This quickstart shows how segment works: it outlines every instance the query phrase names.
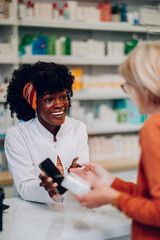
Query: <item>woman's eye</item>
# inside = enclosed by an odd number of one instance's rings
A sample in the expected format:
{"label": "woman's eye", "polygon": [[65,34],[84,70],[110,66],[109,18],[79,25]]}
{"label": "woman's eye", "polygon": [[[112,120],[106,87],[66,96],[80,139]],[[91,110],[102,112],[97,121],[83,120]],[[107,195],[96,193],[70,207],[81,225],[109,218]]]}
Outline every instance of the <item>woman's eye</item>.
{"label": "woman's eye", "polygon": [[66,97],[68,96],[65,95],[61,96],[62,101],[63,100],[68,98]]}
{"label": "woman's eye", "polygon": [[52,100],[52,98],[48,98],[43,101],[47,102],[51,102]]}

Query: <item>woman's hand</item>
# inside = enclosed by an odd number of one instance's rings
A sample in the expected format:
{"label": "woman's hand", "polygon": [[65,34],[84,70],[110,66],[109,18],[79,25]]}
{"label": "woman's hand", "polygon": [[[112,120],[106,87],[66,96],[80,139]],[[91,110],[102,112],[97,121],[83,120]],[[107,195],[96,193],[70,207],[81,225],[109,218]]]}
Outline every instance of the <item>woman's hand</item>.
{"label": "woman's hand", "polygon": [[73,159],[72,164],[69,168],[68,170],[69,172],[71,168],[81,168],[83,166],[77,163],[77,162],[79,158],[80,157],[77,157]]}
{"label": "woman's hand", "polygon": [[43,172],[42,171],[39,177],[41,180],[40,186],[45,188],[45,189],[53,200],[54,200],[54,196],[59,196],[61,195],[57,192],[56,187],[59,185],[55,182],[52,181],[54,180],[50,177],[46,177],[45,173]]}
{"label": "woman's hand", "polygon": [[90,182],[91,186],[91,191],[88,193],[84,195],[80,196],[77,195],[76,197],[78,201],[79,201],[81,205],[90,208],[99,207],[106,204],[114,204],[115,200],[120,194],[118,191],[106,185],[99,176],[95,172],[91,170],[92,171],[88,171],[87,174],[86,180]]}
{"label": "woman's hand", "polygon": [[115,176],[114,176],[109,172],[103,168],[100,164],[92,162],[88,162],[90,163],[86,163],[82,165],[86,168],[80,169],[70,169],[70,171],[71,171],[87,180],[88,181],[90,182],[90,172],[94,173],[98,178],[98,181],[102,184],[106,184],[104,185],[110,186],[114,180],[115,178]]}
{"label": "woman's hand", "polygon": [[114,189],[110,187],[115,178],[113,175],[106,170],[99,164],[91,162],[83,164],[86,167],[82,169],[71,169],[70,171],[82,177],[88,181],[91,185],[91,191],[88,193],[84,195],[80,196],[76,195],[77,200],[79,201],[81,205],[90,208],[99,207],[106,204],[114,204],[115,200],[120,194],[120,192],[119,192]]}
{"label": "woman's hand", "polygon": [[94,187],[92,183],[92,190],[88,193],[84,195],[80,196],[76,195],[77,200],[78,200],[81,205],[86,207],[91,208],[99,207],[106,204],[113,204],[113,206],[115,202],[117,197],[120,195],[120,192],[119,192],[114,189],[103,184],[97,183],[96,184],[95,182]]}

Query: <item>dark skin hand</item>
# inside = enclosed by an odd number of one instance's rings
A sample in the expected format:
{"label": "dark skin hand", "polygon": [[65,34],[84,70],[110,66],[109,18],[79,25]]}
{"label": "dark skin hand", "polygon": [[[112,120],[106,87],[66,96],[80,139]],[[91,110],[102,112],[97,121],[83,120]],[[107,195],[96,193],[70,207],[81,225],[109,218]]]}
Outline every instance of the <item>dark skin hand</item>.
{"label": "dark skin hand", "polygon": [[75,157],[77,158],[73,159],[72,164],[68,170],[68,172],[69,172],[71,168],[81,168],[83,166],[79,164],[77,164],[77,159],[78,161],[79,157]]}
{"label": "dark skin hand", "polygon": [[[45,188],[45,189],[53,200],[54,200],[54,196],[59,196],[61,195],[57,192],[56,188],[58,185],[51,177],[47,177],[45,174],[45,172],[41,172],[41,175],[40,173],[39,177],[41,180],[40,186]],[[69,172],[71,168],[79,168],[83,166],[79,164],[77,164],[77,159],[78,161],[79,157],[75,157],[77,158],[73,159],[72,164],[68,170],[68,172]]]}
{"label": "dark skin hand", "polygon": [[55,182],[52,181],[54,180],[50,177],[47,177],[45,174],[45,172],[41,172],[40,176],[39,177],[41,180],[40,186],[45,188],[46,192],[47,191],[51,198],[54,198],[54,195],[59,196],[61,195],[57,192],[56,187],[59,185]]}

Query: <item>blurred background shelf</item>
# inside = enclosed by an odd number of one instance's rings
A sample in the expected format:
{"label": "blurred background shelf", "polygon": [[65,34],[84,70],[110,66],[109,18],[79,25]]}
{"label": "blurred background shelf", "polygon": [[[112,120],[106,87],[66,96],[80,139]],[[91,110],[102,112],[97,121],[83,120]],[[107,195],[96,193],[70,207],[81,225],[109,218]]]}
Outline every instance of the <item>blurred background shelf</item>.
{"label": "blurred background shelf", "polygon": [[78,100],[82,101],[85,100],[83,101],[90,100],[106,100],[115,99],[128,98],[128,95],[124,93],[123,93],[121,89],[117,90],[112,90],[104,91],[106,90],[98,91],[99,90],[95,91],[74,91],[73,96],[73,100]]}
{"label": "blurred background shelf", "polygon": [[11,26],[18,26],[18,19],[0,19],[0,25],[5,25],[8,26],[6,25]]}
{"label": "blurred background shelf", "polygon": [[13,183],[13,181],[10,171],[3,171],[1,172],[0,173],[0,186],[12,185]]}
{"label": "blurred background shelf", "polygon": [[36,20],[20,20],[18,24],[19,26],[28,27],[43,27],[48,28],[71,29],[86,30],[105,31],[110,31],[137,32],[145,32],[147,31],[145,27],[144,26],[136,25],[135,26],[128,23],[123,22],[117,23],[119,22],[104,22],[106,23],[100,22],[87,22],[79,21],[81,22],[75,21],[69,21],[71,20],[65,21],[61,21],[51,20],[53,21],[45,20],[38,19]]}
{"label": "blurred background shelf", "polygon": [[105,168],[110,171],[114,171],[129,170],[136,169],[138,166],[138,161],[132,160],[129,158],[130,159],[121,158],[123,159],[119,159],[117,160],[113,159],[109,161],[110,160],[102,161],[97,162],[99,163]]}
{"label": "blurred background shelf", "polygon": [[142,124],[135,124],[123,123],[119,123],[121,124],[116,124],[110,125],[112,124],[107,124],[107,127],[103,127],[101,126],[98,128],[94,127],[90,127],[92,128],[87,130],[87,131],[89,135],[104,134],[117,133],[138,132],[141,128],[144,125]]}
{"label": "blurred background shelf", "polygon": [[88,57],[68,56],[64,56],[38,55],[34,55],[32,56],[24,56],[19,59],[19,62],[23,64],[24,63],[34,63],[38,61],[56,62],[60,64],[75,65],[86,65],[107,66],[109,65],[116,66],[123,62],[125,60],[126,56],[122,57]]}
{"label": "blurred background shelf", "polygon": [[8,56],[0,56],[0,64],[19,64],[19,58],[15,56],[10,56],[12,55]]}

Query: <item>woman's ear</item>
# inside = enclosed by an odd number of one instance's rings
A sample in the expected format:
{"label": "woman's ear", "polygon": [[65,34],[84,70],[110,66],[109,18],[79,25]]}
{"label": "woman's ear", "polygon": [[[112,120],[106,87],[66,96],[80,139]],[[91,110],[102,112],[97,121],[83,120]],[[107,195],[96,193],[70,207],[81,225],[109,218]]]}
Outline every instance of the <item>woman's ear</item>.
{"label": "woman's ear", "polygon": [[153,100],[153,94],[148,90],[150,89],[144,88],[143,91],[143,93],[145,100],[149,100],[147,101],[152,102]]}
{"label": "woman's ear", "polygon": [[150,96],[150,91],[146,88],[143,89],[143,94],[148,97]]}
{"label": "woman's ear", "polygon": [[148,104],[153,104],[151,105],[159,104],[160,102],[160,98],[159,98],[154,95],[152,95],[154,94],[150,92],[150,90],[145,88],[144,91],[144,93],[146,97],[146,101],[148,101]]}

